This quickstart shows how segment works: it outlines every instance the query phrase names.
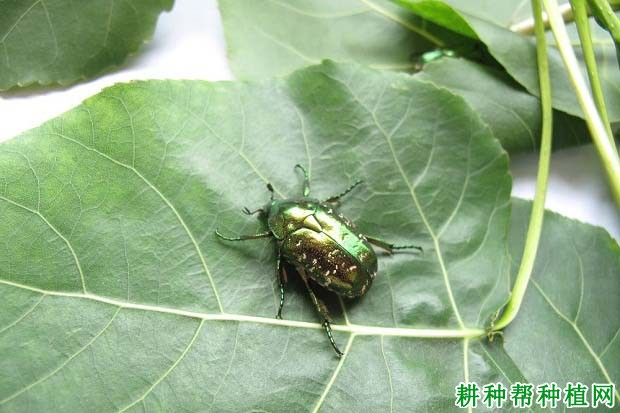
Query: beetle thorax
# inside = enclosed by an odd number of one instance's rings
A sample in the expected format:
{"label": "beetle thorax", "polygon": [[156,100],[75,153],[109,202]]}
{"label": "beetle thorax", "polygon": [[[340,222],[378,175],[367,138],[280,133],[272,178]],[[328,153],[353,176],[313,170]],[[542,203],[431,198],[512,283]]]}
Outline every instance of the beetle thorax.
{"label": "beetle thorax", "polygon": [[299,199],[275,200],[270,205],[268,217],[268,225],[270,230],[277,239],[281,240],[287,237],[291,233],[302,227],[311,228],[315,229],[318,233],[322,229],[314,217],[319,201],[314,199],[304,198]]}

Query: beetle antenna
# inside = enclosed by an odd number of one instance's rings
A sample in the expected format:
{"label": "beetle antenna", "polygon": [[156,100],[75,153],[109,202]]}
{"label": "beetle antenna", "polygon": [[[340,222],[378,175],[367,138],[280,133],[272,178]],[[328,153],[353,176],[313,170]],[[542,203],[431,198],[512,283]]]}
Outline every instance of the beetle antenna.
{"label": "beetle antenna", "polygon": [[395,250],[414,249],[418,250],[422,255],[424,254],[424,250],[422,247],[414,245],[392,245],[391,249]]}
{"label": "beetle antenna", "polygon": [[295,167],[301,170],[304,176],[304,180],[303,195],[305,197],[309,196],[310,192],[310,180],[309,175],[305,168],[301,165],[296,163]]}
{"label": "beetle antenna", "polygon": [[323,201],[324,202],[338,202],[340,198],[344,196],[350,192],[359,185],[363,183],[365,181],[361,180],[358,180],[342,192],[339,194],[328,198]]}
{"label": "beetle antenna", "polygon": [[237,241],[252,240],[261,238],[265,238],[272,237],[273,235],[270,231],[262,233],[245,235],[241,235],[236,237],[230,237],[223,235],[217,228],[215,231],[215,235],[220,238],[227,241]]}

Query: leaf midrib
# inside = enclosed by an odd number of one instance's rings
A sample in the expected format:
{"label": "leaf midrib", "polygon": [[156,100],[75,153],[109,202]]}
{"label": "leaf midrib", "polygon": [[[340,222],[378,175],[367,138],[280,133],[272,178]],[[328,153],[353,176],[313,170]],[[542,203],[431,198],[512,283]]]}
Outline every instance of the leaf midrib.
{"label": "leaf midrib", "polygon": [[[296,328],[317,329],[323,329],[322,324],[303,321],[287,320],[238,314],[222,313],[204,313],[167,307],[120,301],[99,295],[46,290],[6,280],[0,279],[0,284],[6,285],[34,292],[48,296],[55,296],[79,299],[84,299],[103,303],[126,309],[130,309],[169,314],[210,321],[227,321],[246,322]],[[462,337],[473,338],[485,336],[486,332],[482,329],[427,329],[384,327],[349,324],[347,325],[332,325],[333,330],[357,335],[378,336],[412,337],[423,338],[458,338]]]}

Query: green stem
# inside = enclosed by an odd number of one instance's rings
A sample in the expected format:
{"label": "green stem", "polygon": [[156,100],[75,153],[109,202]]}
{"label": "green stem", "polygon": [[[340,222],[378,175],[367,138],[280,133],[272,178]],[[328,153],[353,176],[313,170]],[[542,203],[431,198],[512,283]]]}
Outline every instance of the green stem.
{"label": "green stem", "polygon": [[586,65],[591,88],[598,111],[607,133],[610,138],[613,149],[617,151],[608,117],[603,93],[598,74],[598,70],[596,60],[590,29],[590,23],[588,18],[586,2],[582,0],[569,0],[573,9],[574,17],[578,31],[584,58]]}
{"label": "green stem", "polygon": [[602,161],[603,167],[607,175],[613,196],[619,208],[620,206],[620,159],[617,152],[611,144],[612,137],[607,134],[605,127],[587,87],[569,39],[565,24],[559,12],[557,0],[542,0],[549,16],[550,25],[573,87],[585,116],[588,127],[596,148]]}
{"label": "green stem", "polygon": [[[610,33],[612,37],[617,44],[620,44],[620,19],[615,14],[611,4],[606,0],[588,0],[588,4],[592,9],[593,15],[600,19],[605,27]],[[619,4],[613,4],[617,8]]]}
{"label": "green stem", "polygon": [[550,77],[541,0],[532,0],[532,4],[535,26],[538,70],[541,95],[542,125],[540,154],[538,169],[536,191],[531,212],[522,259],[510,298],[500,319],[494,323],[493,330],[500,330],[507,326],[516,317],[524,297],[534,265],[541,234],[544,216],[544,207],[546,196],[551,152],[552,132],[552,103]]}

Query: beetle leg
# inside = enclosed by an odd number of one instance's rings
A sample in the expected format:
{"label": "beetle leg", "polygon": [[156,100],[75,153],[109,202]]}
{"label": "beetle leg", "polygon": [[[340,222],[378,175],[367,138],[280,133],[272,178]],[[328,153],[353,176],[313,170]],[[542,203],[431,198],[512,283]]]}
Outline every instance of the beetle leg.
{"label": "beetle leg", "polygon": [[423,253],[423,248],[419,246],[411,245],[397,245],[387,242],[383,240],[372,237],[365,235],[366,239],[371,243],[378,247],[382,248],[390,254],[393,254],[393,250],[410,249],[416,249]]}
{"label": "beetle leg", "polygon": [[323,202],[338,202],[340,198],[344,196],[350,192],[356,187],[362,183],[364,182],[362,180],[358,180],[353,184],[338,195],[332,196],[324,200]]}
{"label": "beetle leg", "polygon": [[337,346],[333,337],[331,328],[330,323],[329,321],[325,320],[324,319],[323,325],[325,329],[327,335],[333,348],[339,357],[342,357],[344,354]]}
{"label": "beetle leg", "polygon": [[229,237],[222,235],[216,228],[215,234],[222,239],[229,241],[239,241],[256,239],[263,238],[271,237],[272,233],[271,232],[259,233],[260,234],[243,235],[236,237]]}
{"label": "beetle leg", "polygon": [[312,301],[319,314],[323,319],[323,326],[330,342],[333,348],[339,357],[343,356],[344,354],[338,347],[335,342],[332,332],[330,323],[331,319],[328,313],[327,307],[325,305],[322,301],[318,299],[314,292],[311,288],[308,282],[306,275],[301,271],[299,271],[302,279],[308,291]]}
{"label": "beetle leg", "polygon": [[259,208],[253,211],[250,211],[249,208],[245,207],[242,210],[245,214],[250,216],[255,214],[258,213],[260,214],[258,215],[264,215],[265,211],[261,208]]}
{"label": "beetle leg", "polygon": [[276,267],[276,272],[279,280],[280,298],[279,308],[275,319],[282,319],[282,316],[281,316],[284,303],[285,291],[284,287],[287,282],[287,276],[286,271],[282,263],[282,258],[280,252],[278,248],[277,254]]}
{"label": "beetle leg", "polygon": [[304,176],[304,181],[303,196],[305,197],[309,196],[310,192],[310,183],[309,176],[305,168],[299,164],[295,164],[295,168],[298,168],[303,172]]}

